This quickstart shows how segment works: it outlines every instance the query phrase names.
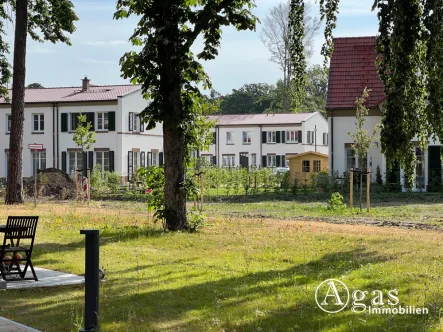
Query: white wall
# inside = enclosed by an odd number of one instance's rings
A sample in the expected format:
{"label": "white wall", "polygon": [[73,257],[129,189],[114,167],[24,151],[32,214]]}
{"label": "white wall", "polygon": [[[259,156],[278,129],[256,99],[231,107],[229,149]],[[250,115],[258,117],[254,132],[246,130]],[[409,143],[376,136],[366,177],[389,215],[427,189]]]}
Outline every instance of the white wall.
{"label": "white wall", "polygon": [[[333,169],[331,169],[331,152],[330,150],[329,169],[335,173],[338,171],[340,177],[346,170],[346,158],[345,143],[353,143],[352,139],[348,134],[348,132],[356,132],[355,121],[355,116],[343,117],[339,117],[334,117],[333,120],[334,125],[333,132],[330,127],[330,133],[334,135],[333,140]],[[378,145],[378,147],[371,148],[368,153],[368,165],[373,171],[371,175],[371,180],[375,182],[375,171],[377,166],[380,166],[383,177],[386,169],[386,162],[380,148],[380,139],[379,137],[375,140]],[[375,127],[381,120],[381,116],[367,116],[364,128],[371,133]],[[331,128],[331,118],[329,118],[329,125]],[[330,149],[332,149],[331,143],[330,145]],[[330,144],[331,142],[331,136],[330,138]]]}
{"label": "white wall", "polygon": [[[323,133],[328,133],[329,131],[328,122],[320,113],[316,112],[307,120],[303,122],[303,148],[304,146],[303,152],[314,151],[325,154],[329,154],[329,149],[327,144],[323,146]],[[307,134],[308,130],[314,132],[314,142],[310,144],[307,144]],[[315,127],[316,129],[316,145],[315,142]]]}
{"label": "white wall", "polygon": [[[141,132],[139,127],[137,131],[129,131],[129,112],[140,113],[145,109],[148,104],[148,101],[144,99],[140,91],[138,91],[127,95],[119,99],[119,117],[120,121],[116,128],[119,135],[119,140],[118,157],[116,157],[116,171],[120,173],[123,177],[128,175],[128,151],[132,151],[134,149],[140,149],[140,152],[145,152],[145,164],[147,159],[147,152],[151,152],[152,148],[160,151],[158,152],[163,152],[163,133],[162,124],[158,124],[154,129]],[[140,167],[140,154],[137,161]],[[146,124],[143,125],[146,129]],[[157,166],[158,164],[158,157],[157,159]]]}
{"label": "white wall", "polygon": [[[32,175],[32,154],[28,148],[28,144],[38,143],[39,144],[43,144],[46,151],[46,167],[52,167],[53,163],[52,126],[53,121],[52,120],[53,113],[52,106],[48,105],[44,107],[30,107],[25,109],[24,132],[23,149],[23,176],[27,177]],[[9,148],[9,134],[6,134],[7,126],[6,119],[6,115],[11,113],[10,108],[0,108],[0,177],[5,177],[7,173],[6,156],[5,150]],[[44,114],[44,129],[43,133],[33,133],[33,127],[32,114]]]}

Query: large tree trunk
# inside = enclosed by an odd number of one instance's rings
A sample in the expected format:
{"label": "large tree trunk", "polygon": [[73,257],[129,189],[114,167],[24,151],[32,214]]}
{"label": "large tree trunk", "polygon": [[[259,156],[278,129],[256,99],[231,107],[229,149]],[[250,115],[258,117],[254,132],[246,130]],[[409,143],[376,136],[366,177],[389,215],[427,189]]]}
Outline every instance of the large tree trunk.
{"label": "large tree trunk", "polygon": [[24,116],[25,81],[26,67],[26,47],[28,12],[28,0],[17,0],[16,5],[16,15],[15,34],[14,49],[13,72],[13,89],[11,113],[11,123],[8,168],[8,183],[5,204],[24,203],[23,190],[23,180],[22,176],[23,164],[22,158],[23,154],[23,138]]}
{"label": "large tree trunk", "polygon": [[[177,127],[177,121],[166,120],[163,123],[164,147],[165,197],[166,229],[173,231],[188,229],[188,225],[186,213],[186,195],[184,186],[185,184],[185,139],[183,130]],[[169,102],[173,109],[173,113],[179,118],[182,112],[181,91],[180,86],[172,87],[169,97]]]}

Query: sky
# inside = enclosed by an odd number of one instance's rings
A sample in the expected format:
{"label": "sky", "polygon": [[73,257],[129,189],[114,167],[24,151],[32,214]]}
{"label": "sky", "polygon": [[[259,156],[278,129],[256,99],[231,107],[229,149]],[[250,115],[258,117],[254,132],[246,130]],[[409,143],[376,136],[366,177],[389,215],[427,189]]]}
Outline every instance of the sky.
{"label": "sky", "polygon": [[[40,43],[32,41],[28,38],[26,83],[40,82],[44,87],[71,86],[79,86],[83,77],[87,75],[92,84],[104,85],[109,84],[126,84],[130,82],[121,77],[119,59],[124,53],[133,47],[127,42],[137,22],[136,17],[114,21],[115,0],[72,0],[79,20],[76,24],[77,29],[71,37],[72,47],[62,44]],[[258,23],[256,31],[237,31],[232,27],[224,28],[219,55],[216,59],[203,64],[212,81],[214,89],[223,94],[229,93],[247,83],[264,83],[273,84],[283,76],[277,65],[269,61],[270,54],[260,39],[262,26]],[[335,37],[372,36],[377,33],[378,25],[376,13],[371,11],[373,0],[340,0],[337,29],[333,32]],[[271,8],[282,0],[256,0],[255,14],[262,22]],[[323,41],[322,27],[315,41],[315,52],[310,62],[314,64],[323,64],[323,58],[320,53]],[[312,15],[318,16],[319,4],[312,0]],[[7,28],[9,42],[13,42],[13,26]],[[202,45],[200,39],[193,49],[194,54],[198,52]]]}

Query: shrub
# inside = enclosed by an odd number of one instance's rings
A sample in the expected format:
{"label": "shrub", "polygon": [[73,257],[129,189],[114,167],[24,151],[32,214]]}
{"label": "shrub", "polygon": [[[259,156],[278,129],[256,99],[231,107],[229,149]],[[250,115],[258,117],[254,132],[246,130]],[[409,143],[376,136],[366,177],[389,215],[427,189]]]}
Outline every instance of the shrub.
{"label": "shrub", "polygon": [[381,170],[379,165],[377,165],[376,170],[376,183],[380,185],[383,185],[383,181],[381,173]]}
{"label": "shrub", "polygon": [[105,172],[105,179],[110,190],[114,193],[118,192],[120,184],[121,184],[121,175],[116,172]]}
{"label": "shrub", "polygon": [[334,192],[333,194],[332,192],[331,198],[332,199],[328,200],[328,205],[327,209],[329,210],[336,211],[341,211],[345,209],[346,209],[346,204],[343,203],[343,197],[340,193],[336,192]]}
{"label": "shrub", "polygon": [[189,211],[187,215],[188,219],[189,229],[190,232],[194,232],[204,227],[204,220],[205,216],[199,209],[195,208],[194,208]]}

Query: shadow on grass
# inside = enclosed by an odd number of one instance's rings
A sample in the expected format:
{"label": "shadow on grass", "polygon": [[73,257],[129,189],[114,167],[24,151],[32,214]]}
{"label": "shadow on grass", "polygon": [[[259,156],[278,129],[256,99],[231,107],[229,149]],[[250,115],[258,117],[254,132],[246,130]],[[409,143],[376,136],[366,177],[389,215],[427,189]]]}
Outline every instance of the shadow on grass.
{"label": "shadow on grass", "polygon": [[[386,263],[395,256],[381,256],[374,252],[361,249],[329,253],[315,259],[283,269],[244,272],[224,270],[202,264],[185,266],[190,261],[182,258],[161,264],[142,264],[138,269],[158,269],[160,275],[137,279],[134,268],[126,269],[127,274],[120,275],[114,274],[102,287],[100,320],[105,331],[142,331],[161,330],[206,331],[210,329],[232,331],[329,331],[333,329],[337,331],[427,331],[438,318],[438,314],[432,313],[429,317],[396,315],[373,316],[352,313],[349,308],[337,314],[329,315],[317,308],[314,297],[315,288],[325,279],[350,279],[353,274],[369,264]],[[22,323],[27,323],[46,331],[72,331],[74,317],[67,314],[80,306],[82,300],[77,288],[64,288],[46,289],[37,304],[31,301],[39,291],[21,292],[11,291],[2,304],[7,310],[5,315]],[[362,280],[366,289],[391,289],[392,283],[378,280],[374,278],[369,284]],[[435,303],[441,307],[443,302],[438,295]],[[53,298],[67,297],[65,302]],[[50,325],[52,320],[56,322],[55,326]]]}

